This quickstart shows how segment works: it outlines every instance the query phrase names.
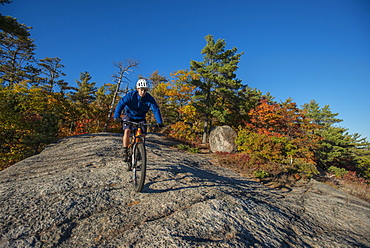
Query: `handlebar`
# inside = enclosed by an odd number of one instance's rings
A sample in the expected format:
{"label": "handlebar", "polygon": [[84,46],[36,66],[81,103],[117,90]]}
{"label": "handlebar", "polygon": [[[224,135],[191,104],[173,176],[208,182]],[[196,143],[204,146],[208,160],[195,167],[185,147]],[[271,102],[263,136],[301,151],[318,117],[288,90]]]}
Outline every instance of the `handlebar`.
{"label": "handlebar", "polygon": [[124,121],[122,119],[122,123],[124,124],[131,125],[134,127],[140,127],[147,126],[156,127],[159,125],[157,124],[146,123],[140,122]]}

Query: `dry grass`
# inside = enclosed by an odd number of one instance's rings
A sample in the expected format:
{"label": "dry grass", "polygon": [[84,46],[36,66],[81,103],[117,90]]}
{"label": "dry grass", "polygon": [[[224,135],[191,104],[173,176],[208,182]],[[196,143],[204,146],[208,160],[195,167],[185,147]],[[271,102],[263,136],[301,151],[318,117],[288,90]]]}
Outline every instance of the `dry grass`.
{"label": "dry grass", "polygon": [[[284,170],[283,166],[261,165],[249,166],[243,158],[238,158],[230,154],[212,154],[212,156],[217,165],[223,167],[230,169],[243,176],[251,178],[264,184],[267,186],[280,189],[285,189],[307,181],[305,176],[295,173],[289,173]],[[370,202],[370,181],[356,176],[356,173],[349,173],[341,179],[328,172],[321,172],[319,176],[315,176],[314,178],[319,181],[327,184],[365,201]],[[256,170],[265,170],[271,172],[269,177],[264,178],[259,178],[254,175]],[[279,172],[279,167],[281,168]]]}
{"label": "dry grass", "polygon": [[335,188],[343,191],[347,193],[363,200],[370,203],[370,182],[365,180],[361,178],[352,178],[354,177],[348,178],[339,178],[337,177],[333,174],[326,172],[319,177],[315,179],[317,179],[317,180],[327,184]]}

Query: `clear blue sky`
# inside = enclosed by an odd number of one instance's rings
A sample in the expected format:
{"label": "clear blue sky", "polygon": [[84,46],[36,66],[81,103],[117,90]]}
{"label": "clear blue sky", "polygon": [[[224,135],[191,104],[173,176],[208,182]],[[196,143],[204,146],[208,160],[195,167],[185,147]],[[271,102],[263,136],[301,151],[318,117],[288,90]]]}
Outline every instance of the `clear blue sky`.
{"label": "clear blue sky", "polygon": [[168,77],[171,72],[188,68],[191,60],[203,61],[200,52],[205,45],[204,37],[210,33],[216,39],[225,39],[228,48],[236,47],[239,52],[245,52],[240,61],[237,77],[250,86],[259,89],[264,93],[270,92],[277,101],[283,101],[290,97],[300,106],[314,98],[322,106],[329,105],[333,113],[339,113],[338,117],[345,120],[338,125],[348,128],[350,133],[360,133],[364,137],[370,138],[370,0],[364,0],[186,0],[107,0],[103,1],[91,0],[13,0],[13,3],[0,6],[0,13],[18,18],[18,21],[32,27],[31,35],[37,47],[36,56],[39,60],[46,57],[59,57],[67,75],[64,79],[72,86],[82,71],[89,71],[98,87],[111,81],[111,77],[116,70],[112,63],[129,59],[140,60],[140,69],[128,76],[134,83],[139,75],[148,76],[157,69],[161,75]]}

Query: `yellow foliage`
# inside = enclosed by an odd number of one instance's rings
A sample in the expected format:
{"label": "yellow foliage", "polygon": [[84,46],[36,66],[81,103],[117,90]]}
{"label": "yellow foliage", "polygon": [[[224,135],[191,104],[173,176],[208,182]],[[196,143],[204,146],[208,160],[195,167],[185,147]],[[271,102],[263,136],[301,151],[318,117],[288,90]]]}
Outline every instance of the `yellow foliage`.
{"label": "yellow foliage", "polygon": [[166,82],[161,82],[157,84],[153,90],[157,92],[163,92],[163,93],[167,92],[168,88],[169,86],[170,88],[170,83]]}
{"label": "yellow foliage", "polygon": [[186,122],[190,122],[194,121],[196,116],[197,116],[196,108],[192,105],[185,105],[179,109],[179,111],[184,117],[184,121]]}
{"label": "yellow foliage", "polygon": [[196,142],[197,140],[196,130],[189,125],[183,122],[176,122],[176,123],[171,125],[171,132],[170,130],[169,136],[173,137],[173,138],[189,142]]}
{"label": "yellow foliage", "polygon": [[14,85],[13,91],[14,90],[16,92],[23,93],[27,93],[28,91],[28,84],[27,80],[24,80],[19,83]]}

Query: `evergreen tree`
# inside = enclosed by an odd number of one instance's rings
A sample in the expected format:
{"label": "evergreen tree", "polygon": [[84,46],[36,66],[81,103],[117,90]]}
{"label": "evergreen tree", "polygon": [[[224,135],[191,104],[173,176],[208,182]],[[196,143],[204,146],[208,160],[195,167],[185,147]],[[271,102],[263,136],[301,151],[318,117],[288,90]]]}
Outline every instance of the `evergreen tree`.
{"label": "evergreen tree", "polygon": [[[106,118],[108,113],[110,109],[110,105],[114,95],[117,86],[111,83],[106,83],[97,90],[96,94],[96,98],[94,102],[90,105],[91,113],[90,113],[94,118],[94,132],[95,132],[102,131],[100,130],[106,131],[105,125],[107,120]],[[113,125],[116,124],[115,122]]]}
{"label": "evergreen tree", "polygon": [[315,130],[315,133],[323,139],[318,143],[320,143],[319,148],[315,151],[316,155],[317,164],[322,168],[326,169],[333,165],[338,166],[342,166],[350,164],[353,159],[351,150],[354,146],[351,139],[350,135],[347,133],[347,129],[333,125],[341,122],[342,120],[335,117],[339,114],[337,113],[333,113],[328,105],[326,105],[321,109],[319,105],[315,100],[311,100],[310,103],[303,105],[303,108],[306,113],[306,116],[310,118],[312,122],[318,125],[319,129]]}
{"label": "evergreen tree", "polygon": [[62,68],[65,66],[60,63],[61,59],[56,57],[52,58],[46,57],[45,59],[41,59],[39,63],[40,68],[41,66],[41,71],[45,77],[41,78],[40,77],[41,85],[42,83],[44,89],[45,89],[49,92],[53,92],[55,87],[55,86],[59,86],[60,92],[64,94],[64,90],[68,89],[67,84],[64,80],[58,79],[62,76],[66,76],[66,74],[62,72]]}
{"label": "evergreen tree", "polygon": [[4,5],[6,3],[10,3],[13,1],[9,0],[0,0],[0,4]]}
{"label": "evergreen tree", "polygon": [[23,24],[18,23],[17,19],[10,16],[4,16],[0,14],[0,29],[7,33],[8,33],[21,37],[29,37],[29,32],[27,27]]}
{"label": "evergreen tree", "polygon": [[319,105],[315,100],[311,100],[310,103],[306,104],[303,105],[303,108],[306,112],[306,116],[311,119],[312,122],[323,127],[328,127],[337,123],[343,122],[342,121],[342,120],[335,117],[338,116],[338,113],[332,113],[329,105],[325,105],[322,109]]}
{"label": "evergreen tree", "polygon": [[72,89],[76,91],[67,94],[72,102],[70,111],[70,119],[69,117],[70,125],[70,129],[69,133],[74,135],[87,133],[93,129],[93,120],[97,118],[93,115],[92,104],[96,98],[96,93],[97,89],[95,86],[96,82],[89,82],[92,78],[89,72],[80,73],[80,81],[76,80],[78,87],[72,87]]}
{"label": "evergreen tree", "polygon": [[356,161],[356,169],[362,177],[364,177],[368,179],[370,179],[370,144],[367,139],[368,138],[362,138],[360,134],[356,133],[352,135],[351,136],[352,144],[354,145],[354,149],[352,149],[352,153]]}
{"label": "evergreen tree", "polygon": [[[59,122],[64,114],[65,106],[65,98],[58,94],[47,92],[37,85],[40,70],[34,66],[36,62],[34,51],[36,47],[30,37],[30,28],[18,23],[14,17],[0,15],[0,110],[0,169],[8,166],[28,156],[33,155],[41,151],[44,146],[54,140],[58,134]],[[12,1],[2,0],[0,4],[9,3]]]}
{"label": "evergreen tree", "polygon": [[89,72],[82,72],[84,73],[80,73],[80,81],[76,80],[78,87],[76,88],[77,87],[71,88],[76,91],[69,94],[69,95],[72,101],[77,103],[80,104],[84,104],[91,103],[96,98],[95,94],[97,90],[95,86],[96,82],[89,82],[92,78]]}
{"label": "evergreen tree", "polygon": [[1,23],[0,28],[1,28],[0,35],[0,76],[2,80],[2,86],[8,86],[12,87],[16,84],[19,84],[21,81],[26,80],[31,83],[35,83],[35,78],[39,72],[37,68],[33,65],[36,61],[34,57],[35,54],[34,51],[37,48],[34,44],[32,39],[30,39],[29,29],[22,24],[19,28],[22,32],[15,30],[11,28],[4,27],[5,23]]}
{"label": "evergreen tree", "polygon": [[[10,16],[4,16],[0,14],[0,30],[2,30],[7,33],[15,35],[21,37],[29,37],[29,34],[28,29],[24,24],[20,24],[17,20],[17,19]],[[9,4],[13,1],[9,0],[0,0],[0,5]]]}
{"label": "evergreen tree", "polygon": [[243,53],[237,53],[237,48],[226,50],[226,40],[220,39],[215,42],[212,34],[205,37],[207,43],[200,53],[203,55],[203,62],[191,61],[190,64],[192,70],[200,74],[200,80],[193,80],[192,83],[196,88],[195,92],[194,105],[198,112],[203,113],[204,129],[202,142],[206,144],[207,135],[210,130],[211,121],[214,120],[223,123],[228,119],[230,112],[235,112],[235,102],[238,97],[237,92],[242,87],[241,80],[236,78],[236,72],[240,58]]}

